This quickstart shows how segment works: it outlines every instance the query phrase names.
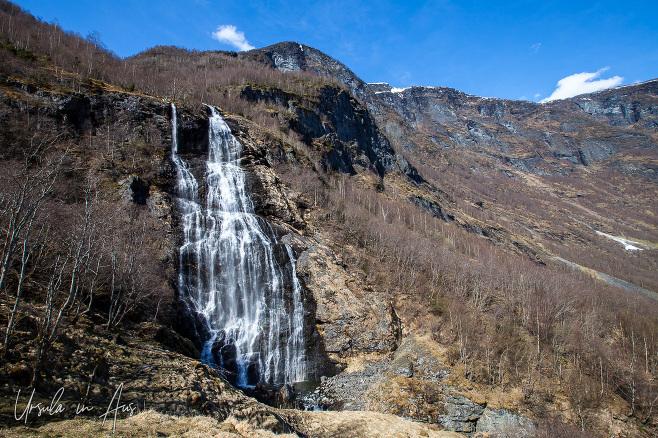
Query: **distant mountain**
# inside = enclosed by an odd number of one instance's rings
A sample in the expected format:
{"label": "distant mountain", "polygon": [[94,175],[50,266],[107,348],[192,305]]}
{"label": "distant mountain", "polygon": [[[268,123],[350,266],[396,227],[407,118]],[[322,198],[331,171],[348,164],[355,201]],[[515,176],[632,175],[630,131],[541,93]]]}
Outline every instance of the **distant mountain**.
{"label": "distant mountain", "polygon": [[[473,96],[450,88],[417,86],[399,89],[384,83],[367,84],[339,62],[314,48],[289,41],[239,54],[284,72],[304,71],[342,81],[368,109],[392,145],[418,169],[430,188],[431,200],[414,198],[416,203],[439,217],[456,221],[479,234],[511,248],[548,263],[567,253],[578,264],[658,290],[653,274],[654,255],[639,276],[630,254],[619,248],[613,248],[590,228],[658,242],[653,194],[658,192],[658,79],[544,104]],[[590,256],[592,247],[600,251],[597,257]]]}
{"label": "distant mountain", "polygon": [[[417,86],[400,89],[394,88],[386,83],[366,84],[345,66],[316,49],[292,42],[285,42],[248,52],[244,55],[283,71],[309,71],[319,76],[330,76],[346,84],[355,96],[362,100],[377,117],[392,142],[407,149],[418,147],[404,138],[418,134],[441,148],[460,147],[495,156],[521,170],[538,174],[564,173],[573,165],[588,165],[627,151],[657,148],[658,114],[658,79],[545,104],[473,96],[450,88]],[[401,120],[405,123],[405,127],[393,126]]]}
{"label": "distant mountain", "polygon": [[444,148],[459,147],[497,156],[502,162],[506,161],[522,171],[538,174],[566,174],[572,166],[584,166],[623,154],[658,147],[655,136],[658,120],[658,79],[642,84],[578,97],[544,104],[471,96],[449,88],[415,87],[399,90],[380,84],[370,85],[378,98],[403,118],[412,129],[422,128],[432,143]]}
{"label": "distant mountain", "polygon": [[239,56],[250,58],[284,72],[305,71],[311,72],[320,77],[332,77],[347,85],[355,96],[366,102],[372,100],[373,95],[366,83],[359,78],[343,64],[320,51],[309,46],[293,42],[283,42],[263,48],[253,50],[239,54]]}

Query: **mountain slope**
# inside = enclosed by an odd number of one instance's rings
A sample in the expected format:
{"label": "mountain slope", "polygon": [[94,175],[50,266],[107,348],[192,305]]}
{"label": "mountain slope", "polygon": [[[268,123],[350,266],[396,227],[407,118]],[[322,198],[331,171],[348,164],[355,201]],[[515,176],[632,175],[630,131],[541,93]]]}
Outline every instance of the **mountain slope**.
{"label": "mountain slope", "polygon": [[[559,256],[603,273],[657,291],[658,287],[655,275],[656,259],[654,246],[643,247],[637,264],[637,252],[631,256],[598,235],[595,231],[658,243],[653,195],[658,189],[658,132],[656,126],[658,107],[658,80],[544,104],[472,96],[452,89],[436,87],[415,87],[396,89],[385,83],[365,84],[348,69],[315,49],[294,43],[282,43],[248,52],[244,56],[259,60],[283,71],[304,70],[343,81],[366,105],[393,146],[414,163],[435,194],[430,201],[421,202],[425,207],[432,202],[459,217],[464,225],[486,236],[504,245],[513,240],[520,241],[524,252],[547,262]],[[594,247],[600,252],[595,260],[587,254]],[[437,190],[449,196],[436,195]]]}

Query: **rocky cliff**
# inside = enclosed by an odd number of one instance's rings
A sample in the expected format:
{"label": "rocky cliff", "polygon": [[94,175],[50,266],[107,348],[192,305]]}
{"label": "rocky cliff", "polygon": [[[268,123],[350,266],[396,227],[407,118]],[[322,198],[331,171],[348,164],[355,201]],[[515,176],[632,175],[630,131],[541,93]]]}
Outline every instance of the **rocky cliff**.
{"label": "rocky cliff", "polygon": [[240,94],[249,101],[277,105],[287,110],[282,129],[290,129],[298,133],[306,143],[318,143],[324,150],[325,156],[322,162],[331,169],[352,175],[357,173],[355,167],[372,170],[382,178],[385,173],[404,172],[411,180],[420,181],[419,175],[400,154],[396,154],[388,140],[381,132],[369,112],[346,91],[336,86],[321,86],[312,100],[299,94],[287,93],[273,88],[267,89],[245,86]]}
{"label": "rocky cliff", "polygon": [[[566,173],[574,165],[586,166],[635,149],[656,149],[655,124],[656,100],[648,96],[657,96],[658,81],[650,81],[645,84],[630,86],[611,97],[610,92],[578,97],[573,99],[542,104],[470,96],[452,89],[436,87],[413,87],[405,89],[393,89],[385,83],[371,86],[377,97],[404,119],[410,127],[424,132],[431,142],[442,148],[461,147],[494,156],[504,163],[508,163],[525,172],[540,174]],[[635,100],[641,95],[643,100]]]}

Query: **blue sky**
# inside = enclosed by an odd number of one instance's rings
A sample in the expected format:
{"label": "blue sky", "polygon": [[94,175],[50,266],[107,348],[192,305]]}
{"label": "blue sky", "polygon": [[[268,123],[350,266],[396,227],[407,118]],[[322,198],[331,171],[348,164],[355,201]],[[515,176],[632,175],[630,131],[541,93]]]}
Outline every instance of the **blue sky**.
{"label": "blue sky", "polygon": [[[243,0],[17,0],[18,4],[49,23],[55,19],[63,28],[84,35],[96,30],[108,48],[124,58],[156,45],[172,45],[201,50],[234,50],[251,46],[262,47],[283,41],[296,41],[316,48],[339,60],[367,82],[387,82],[397,87],[416,85],[445,86],[481,96],[538,101],[551,96],[561,80],[557,98],[606,86],[625,85],[658,77],[658,0],[610,1],[441,1],[358,1],[354,0],[296,1],[265,0],[247,2]],[[219,37],[235,43],[222,42],[213,37],[219,26],[225,26]]]}

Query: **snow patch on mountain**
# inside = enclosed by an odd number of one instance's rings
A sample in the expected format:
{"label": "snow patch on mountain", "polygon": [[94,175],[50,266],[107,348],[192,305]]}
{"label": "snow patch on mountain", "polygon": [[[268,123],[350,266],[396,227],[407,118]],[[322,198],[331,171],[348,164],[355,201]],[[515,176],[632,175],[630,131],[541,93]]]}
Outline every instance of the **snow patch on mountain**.
{"label": "snow patch on mountain", "polygon": [[641,251],[648,247],[647,245],[621,237],[615,236],[596,230],[596,234],[607,238],[617,242],[621,243],[626,251]]}

